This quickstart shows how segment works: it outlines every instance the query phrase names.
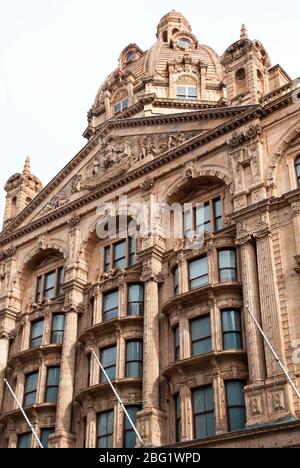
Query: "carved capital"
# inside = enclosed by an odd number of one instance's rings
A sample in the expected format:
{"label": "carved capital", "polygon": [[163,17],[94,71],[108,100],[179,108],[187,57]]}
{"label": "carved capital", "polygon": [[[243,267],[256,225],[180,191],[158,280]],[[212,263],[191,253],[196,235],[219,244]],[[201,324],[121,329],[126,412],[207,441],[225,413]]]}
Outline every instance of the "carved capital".
{"label": "carved capital", "polygon": [[70,227],[74,227],[78,225],[80,223],[81,217],[81,216],[76,213],[73,213],[73,214],[70,219],[69,217],[68,224]]}

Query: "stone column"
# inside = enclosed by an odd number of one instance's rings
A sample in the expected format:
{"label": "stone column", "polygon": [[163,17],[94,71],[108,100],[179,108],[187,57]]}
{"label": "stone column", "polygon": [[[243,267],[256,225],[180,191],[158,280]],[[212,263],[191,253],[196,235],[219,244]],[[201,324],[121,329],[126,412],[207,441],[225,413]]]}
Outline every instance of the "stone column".
{"label": "stone column", "polygon": [[4,390],[5,384],[4,382],[7,363],[9,351],[9,344],[10,346],[9,338],[9,334],[4,331],[5,330],[0,330],[0,410],[1,412],[3,398],[4,396]]}
{"label": "stone column", "polygon": [[241,239],[236,242],[240,245],[243,290],[244,312],[244,317],[246,342],[249,366],[249,378],[250,382],[255,384],[261,382],[265,377],[265,365],[263,339],[254,321],[248,312],[247,305],[261,325],[261,317],[260,300],[258,280],[256,252],[254,244],[251,241],[249,236],[242,241]]}
{"label": "stone column", "polygon": [[71,425],[72,408],[73,390],[75,374],[76,342],[77,337],[78,315],[77,311],[72,308],[66,312],[66,318],[64,340],[61,363],[59,390],[57,408],[56,431],[57,444],[58,448],[72,448],[73,438],[70,437]]}
{"label": "stone column", "polygon": [[[279,298],[278,294],[276,272],[272,244],[272,239],[270,231],[268,227],[263,227],[261,230],[253,235],[257,241],[258,273],[262,321],[263,329],[267,337],[280,358],[285,359],[283,348],[282,328],[281,323]],[[273,356],[268,346],[265,346],[265,350],[267,369],[267,377],[273,377],[282,374],[282,372],[275,361]]]}
{"label": "stone column", "polygon": [[95,412],[93,408],[92,408],[88,410],[87,417],[86,432],[87,430],[86,439],[87,448],[91,449],[96,448],[96,434],[97,430],[96,425],[97,424],[96,420],[96,416]]}
{"label": "stone column", "polygon": [[180,387],[181,412],[181,442],[190,441],[193,439],[193,416],[191,396],[191,392],[188,386],[185,384]]}

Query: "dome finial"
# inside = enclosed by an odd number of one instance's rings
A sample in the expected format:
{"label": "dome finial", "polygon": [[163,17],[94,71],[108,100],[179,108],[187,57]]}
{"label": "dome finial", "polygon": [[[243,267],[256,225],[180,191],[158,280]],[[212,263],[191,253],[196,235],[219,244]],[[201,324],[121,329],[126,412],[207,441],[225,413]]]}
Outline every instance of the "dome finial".
{"label": "dome finial", "polygon": [[24,167],[23,170],[23,175],[26,176],[30,175],[31,171],[30,162],[30,157],[28,156],[25,161]]}
{"label": "dome finial", "polygon": [[241,29],[240,38],[243,40],[247,40],[248,38],[248,34],[247,29],[245,24],[242,24]]}

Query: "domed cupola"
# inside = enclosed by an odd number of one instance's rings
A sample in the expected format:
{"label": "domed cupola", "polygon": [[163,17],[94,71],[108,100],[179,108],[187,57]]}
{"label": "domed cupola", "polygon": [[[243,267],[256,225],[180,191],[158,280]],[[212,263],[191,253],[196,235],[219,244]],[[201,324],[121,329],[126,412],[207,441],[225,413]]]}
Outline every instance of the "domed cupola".
{"label": "domed cupola", "polygon": [[178,33],[184,33],[188,34],[192,32],[192,29],[189,23],[184,16],[180,13],[173,10],[167,14],[161,19],[157,28],[157,38],[163,42],[169,43],[173,36]]}
{"label": "domed cupola", "polygon": [[30,158],[27,156],[22,173],[17,173],[10,177],[5,185],[4,189],[7,192],[4,219],[4,226],[21,212],[36,196],[43,188],[42,184],[38,178],[31,173],[30,164]]}

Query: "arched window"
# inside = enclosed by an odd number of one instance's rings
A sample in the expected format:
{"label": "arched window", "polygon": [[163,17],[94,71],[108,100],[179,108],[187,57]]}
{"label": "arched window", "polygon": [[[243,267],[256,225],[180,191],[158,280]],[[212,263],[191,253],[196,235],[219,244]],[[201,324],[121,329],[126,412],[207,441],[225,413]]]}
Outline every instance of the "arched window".
{"label": "arched window", "polygon": [[168,40],[168,32],[167,30],[162,33],[162,38],[163,42],[166,42],[167,44]]}
{"label": "arched window", "polygon": [[243,68],[238,69],[235,76],[236,88],[236,93],[239,94],[245,91],[246,89],[246,70]]}
{"label": "arched window", "polygon": [[264,81],[264,77],[261,71],[259,70],[257,70],[257,73],[258,87],[260,95],[263,96],[265,93]]}
{"label": "arched window", "polygon": [[11,204],[11,218],[15,217],[17,214],[17,197],[13,197]]}
{"label": "arched window", "polygon": [[299,189],[300,187],[300,156],[296,159],[295,163],[296,173],[297,181],[297,185]]}

